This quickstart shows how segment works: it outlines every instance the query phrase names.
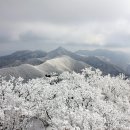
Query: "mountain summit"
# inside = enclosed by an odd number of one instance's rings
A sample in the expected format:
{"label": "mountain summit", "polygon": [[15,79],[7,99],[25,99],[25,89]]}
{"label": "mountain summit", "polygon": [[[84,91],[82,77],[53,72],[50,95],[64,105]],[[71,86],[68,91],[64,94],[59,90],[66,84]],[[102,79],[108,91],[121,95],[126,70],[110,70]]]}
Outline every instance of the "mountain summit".
{"label": "mountain summit", "polygon": [[61,47],[59,47],[56,49],[54,50],[59,51],[68,51],[66,49],[60,46]]}
{"label": "mountain summit", "polygon": [[52,58],[63,55],[68,55],[69,56],[73,53],[69,51],[62,47],[58,47],[57,49],[51,51],[47,54],[47,58],[50,58],[48,59]]}

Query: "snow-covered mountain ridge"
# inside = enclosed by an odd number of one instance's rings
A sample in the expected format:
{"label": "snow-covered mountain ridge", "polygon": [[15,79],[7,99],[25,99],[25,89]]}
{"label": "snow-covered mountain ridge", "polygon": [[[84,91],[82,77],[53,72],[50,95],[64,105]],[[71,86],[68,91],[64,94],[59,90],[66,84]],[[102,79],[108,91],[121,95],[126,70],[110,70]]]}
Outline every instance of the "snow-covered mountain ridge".
{"label": "snow-covered mountain ridge", "polygon": [[90,66],[83,62],[75,60],[70,57],[64,55],[59,57],[58,57],[48,60],[41,64],[36,66],[31,65],[27,64],[24,64],[16,67],[12,67],[4,68],[0,69],[0,75],[3,76],[10,76],[10,75],[19,78],[17,77],[21,77],[25,79],[31,79],[41,77],[47,74],[50,74],[54,72],[57,73],[61,73],[65,71],[73,72],[71,71],[79,72],[83,69],[87,67],[91,67]]}
{"label": "snow-covered mountain ridge", "polygon": [[[93,67],[94,68],[100,69],[103,72],[103,74],[110,74],[114,76],[119,75],[120,73],[126,74],[126,72],[118,66],[106,60],[105,60],[105,57],[102,58],[97,56],[82,56],[74,53],[75,53],[71,52],[61,47],[60,47],[47,53],[45,53],[41,51],[34,51],[33,53],[32,51],[20,51],[20,52],[17,52],[10,55],[11,56],[0,57],[0,59],[4,59],[5,58],[5,60],[0,60],[0,63],[2,63],[3,64],[6,61],[6,59],[8,59],[11,60],[11,62],[8,61],[9,64],[9,66],[13,65],[13,67],[7,67],[8,65],[5,66],[6,68],[2,68],[0,69],[0,74],[1,76],[8,76],[10,75],[15,77],[23,77],[24,79],[32,79],[33,78],[41,77],[47,74],[49,74],[54,72],[56,72],[56,73],[61,73],[65,71],[69,71],[69,72],[75,71],[75,72],[81,72],[82,69],[86,68],[86,67]],[[16,63],[18,63],[18,65],[17,66],[14,66],[14,64],[16,65]],[[10,59],[12,56],[13,60]],[[14,60],[14,63],[13,63],[13,60]],[[33,63],[35,63],[34,65]]]}

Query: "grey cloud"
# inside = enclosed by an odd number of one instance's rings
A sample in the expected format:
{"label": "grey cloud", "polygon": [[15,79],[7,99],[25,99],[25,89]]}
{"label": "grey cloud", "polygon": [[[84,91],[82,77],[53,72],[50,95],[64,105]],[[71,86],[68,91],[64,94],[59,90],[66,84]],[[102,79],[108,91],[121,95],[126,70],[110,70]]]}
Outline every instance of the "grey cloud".
{"label": "grey cloud", "polygon": [[103,21],[101,20],[109,21],[107,20],[117,19],[126,15],[128,15],[130,10],[128,5],[130,4],[129,0],[103,0],[24,0],[20,1],[16,0],[3,0],[5,1],[1,1],[0,8],[1,21],[2,20],[22,21],[39,21],[44,20],[42,21],[57,22],[65,23],[68,22],[83,22],[96,20]]}
{"label": "grey cloud", "polygon": [[75,46],[77,48],[96,48],[103,47],[97,43],[97,44],[83,43],[75,43],[77,44],[73,43],[67,43],[63,45],[66,45],[64,46],[74,47]]}
{"label": "grey cloud", "polygon": [[48,39],[46,37],[40,36],[35,33],[31,32],[33,31],[29,31],[24,33],[23,33],[19,35],[19,40],[22,41],[31,41],[29,42],[33,41],[36,41]]}
{"label": "grey cloud", "polygon": [[11,38],[12,37],[7,34],[5,34],[1,32],[0,35],[0,44],[4,44],[12,40]]}
{"label": "grey cloud", "polygon": [[85,50],[94,49],[99,49],[100,47],[100,49],[104,47],[98,44],[91,44],[87,43],[89,44],[83,43],[75,43],[77,44],[73,43],[68,43],[63,45],[62,46],[69,50],[74,51],[74,52],[78,50],[83,50],[87,49]]}
{"label": "grey cloud", "polygon": [[67,47],[68,49],[73,48],[77,49],[79,48],[81,49],[109,47],[116,48],[123,48],[130,47],[130,40],[129,36],[130,30],[130,10],[129,6],[130,4],[130,0],[0,0],[0,30],[2,30],[0,34],[0,50],[8,50],[9,47],[12,52],[12,50],[23,49],[39,49],[43,48],[43,50],[48,50],[53,49],[59,46]]}
{"label": "grey cloud", "polygon": [[109,37],[108,37],[107,41],[108,43],[104,46],[108,47],[119,48],[125,47],[129,47],[130,49],[130,34],[123,33],[119,32],[120,33],[116,33],[112,35]]}

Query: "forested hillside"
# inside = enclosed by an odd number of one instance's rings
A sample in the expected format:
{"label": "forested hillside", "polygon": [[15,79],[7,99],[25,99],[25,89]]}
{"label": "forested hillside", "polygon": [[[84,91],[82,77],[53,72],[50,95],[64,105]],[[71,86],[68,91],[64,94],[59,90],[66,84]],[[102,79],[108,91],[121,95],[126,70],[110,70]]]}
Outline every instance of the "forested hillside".
{"label": "forested hillside", "polygon": [[3,77],[0,78],[0,130],[30,130],[34,129],[39,130],[75,130],[113,130],[122,129],[120,130],[130,129],[130,94],[129,96],[130,88],[130,81],[122,75],[115,77],[111,77],[110,75],[102,76],[101,71],[97,70],[93,71],[87,68],[82,71],[82,73],[74,73],[64,72],[58,76],[54,74],[50,77],[39,78],[31,80],[27,83],[23,83],[21,78],[17,79],[13,78],[9,81],[5,81]]}

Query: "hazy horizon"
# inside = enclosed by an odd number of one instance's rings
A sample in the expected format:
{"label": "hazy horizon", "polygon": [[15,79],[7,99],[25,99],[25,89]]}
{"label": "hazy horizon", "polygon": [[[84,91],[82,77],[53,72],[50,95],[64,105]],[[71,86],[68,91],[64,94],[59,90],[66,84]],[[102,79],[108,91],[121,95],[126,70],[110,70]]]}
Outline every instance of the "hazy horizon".
{"label": "hazy horizon", "polygon": [[120,53],[130,55],[130,52],[119,50],[114,50],[116,49],[112,50],[114,49],[101,48],[97,48],[89,49],[91,48],[85,49],[81,48],[81,49],[74,50],[71,48],[67,48],[60,46],[54,48],[53,49],[47,50],[40,48],[42,49],[21,49],[13,50],[8,52],[2,53],[0,53],[0,57],[3,56],[11,55],[12,54],[16,52],[25,51],[40,51],[47,52],[48,53],[57,49],[61,47],[62,48],[66,49],[68,51],[75,53],[78,51],[85,51],[83,50],[90,51],[103,50],[103,51],[106,50],[111,52],[115,52],[116,53],[117,52],[118,53],[122,52]]}

